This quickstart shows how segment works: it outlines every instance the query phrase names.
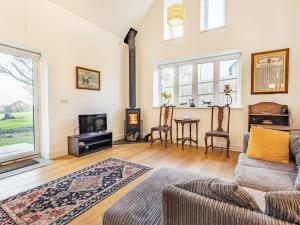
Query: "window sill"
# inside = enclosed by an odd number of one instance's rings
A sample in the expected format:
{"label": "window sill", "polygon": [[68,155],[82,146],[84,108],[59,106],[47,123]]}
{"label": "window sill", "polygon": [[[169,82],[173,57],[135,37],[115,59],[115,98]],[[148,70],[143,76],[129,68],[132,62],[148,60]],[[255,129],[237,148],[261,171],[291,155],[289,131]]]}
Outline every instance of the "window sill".
{"label": "window sill", "polygon": [[163,42],[175,41],[176,40],[181,39],[185,36],[181,35],[183,36],[171,38],[165,39],[163,39]]}
{"label": "window sill", "polygon": [[[176,106],[176,109],[211,109],[211,107],[207,106],[198,106],[194,107],[184,106]],[[242,110],[245,108],[242,106],[232,106],[229,108],[236,110]],[[152,109],[158,109],[161,107],[159,106],[152,106]]]}
{"label": "window sill", "polygon": [[228,25],[223,25],[223,26],[212,28],[204,30],[200,30],[199,33],[204,33],[217,30],[220,29],[228,27],[226,26]]}

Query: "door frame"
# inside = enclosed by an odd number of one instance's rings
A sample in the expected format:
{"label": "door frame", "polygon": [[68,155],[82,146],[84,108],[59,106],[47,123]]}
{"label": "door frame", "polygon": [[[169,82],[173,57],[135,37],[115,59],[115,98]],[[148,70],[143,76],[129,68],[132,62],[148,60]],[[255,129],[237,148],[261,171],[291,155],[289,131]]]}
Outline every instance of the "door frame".
{"label": "door frame", "polygon": [[40,91],[41,81],[40,77],[41,73],[41,54],[31,50],[12,46],[3,44],[0,43],[0,52],[2,53],[11,54],[15,53],[15,55],[21,56],[25,56],[29,54],[35,54],[40,56],[35,59],[31,59],[33,60],[33,70],[34,68],[33,75],[33,121],[34,143],[34,151],[16,154],[9,156],[4,157],[0,157],[0,164],[6,162],[12,161],[16,161],[21,159],[36,156],[40,156],[41,152],[41,112],[40,108],[41,104],[41,89]]}

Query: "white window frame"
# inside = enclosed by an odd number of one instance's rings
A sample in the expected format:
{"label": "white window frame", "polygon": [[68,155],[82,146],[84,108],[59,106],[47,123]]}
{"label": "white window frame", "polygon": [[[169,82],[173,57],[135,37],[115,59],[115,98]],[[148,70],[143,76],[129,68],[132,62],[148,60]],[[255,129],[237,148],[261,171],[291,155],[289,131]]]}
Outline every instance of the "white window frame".
{"label": "white window frame", "polygon": [[[219,104],[219,100],[220,92],[219,84],[220,80],[219,67],[220,62],[228,60],[237,59],[239,60],[237,79],[238,86],[237,93],[237,100],[236,104],[231,105],[237,107],[241,107],[241,51],[230,51],[226,52],[215,53],[208,55],[195,58],[174,60],[175,61],[169,61],[158,63],[154,66],[153,89],[153,107],[159,107],[163,101],[161,94],[161,81],[162,77],[161,73],[161,69],[165,68],[174,67],[174,105],[180,107],[179,102],[179,80],[178,67],[185,65],[193,65],[192,80],[192,98],[195,100],[196,106],[201,108],[207,106],[201,105],[197,105],[198,101],[198,64],[209,63],[214,62],[214,104]],[[185,105],[182,107],[186,107],[189,105]]]}
{"label": "white window frame", "polygon": [[[166,41],[168,40],[177,39],[183,37],[184,29],[184,25],[181,25],[182,31],[181,35],[175,36],[174,32],[173,34],[172,32],[172,28],[168,25],[167,21],[168,7],[168,0],[164,0],[163,3],[163,10],[164,10],[163,14],[164,30],[163,35],[164,33],[164,39],[162,40]],[[174,2],[183,4],[184,0],[174,0]]]}
{"label": "white window frame", "polygon": [[221,28],[226,26],[226,0],[223,0],[224,4],[223,13],[223,24],[220,25],[215,27],[209,28],[208,27],[208,1],[210,0],[200,0],[200,32],[204,32]]}

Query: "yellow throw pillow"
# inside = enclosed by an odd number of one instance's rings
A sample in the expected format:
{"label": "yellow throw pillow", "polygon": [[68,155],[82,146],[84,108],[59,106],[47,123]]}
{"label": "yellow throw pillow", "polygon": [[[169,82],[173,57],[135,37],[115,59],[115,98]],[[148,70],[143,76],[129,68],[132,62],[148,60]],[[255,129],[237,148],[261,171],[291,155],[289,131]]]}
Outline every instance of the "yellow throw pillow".
{"label": "yellow throw pillow", "polygon": [[248,145],[247,153],[246,153],[249,158],[253,158],[280,163],[289,164],[289,133],[285,132],[268,129],[260,128],[261,127],[251,126],[250,137]]}

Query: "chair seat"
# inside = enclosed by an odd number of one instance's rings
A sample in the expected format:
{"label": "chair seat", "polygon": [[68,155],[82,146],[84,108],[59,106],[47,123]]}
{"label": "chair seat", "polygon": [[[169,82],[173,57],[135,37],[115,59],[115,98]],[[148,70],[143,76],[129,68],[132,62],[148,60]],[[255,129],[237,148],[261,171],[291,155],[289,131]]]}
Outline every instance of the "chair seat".
{"label": "chair seat", "polygon": [[213,130],[215,131],[210,131],[206,133],[206,136],[210,136],[221,137],[229,137],[229,133],[224,131],[223,131]]}
{"label": "chair seat", "polygon": [[151,128],[151,131],[167,131],[171,130],[171,127],[167,126],[159,126]]}

